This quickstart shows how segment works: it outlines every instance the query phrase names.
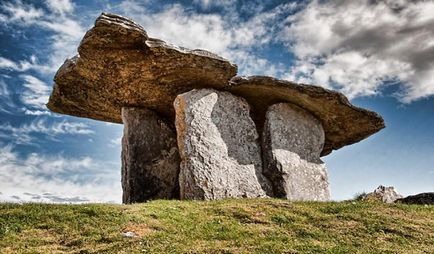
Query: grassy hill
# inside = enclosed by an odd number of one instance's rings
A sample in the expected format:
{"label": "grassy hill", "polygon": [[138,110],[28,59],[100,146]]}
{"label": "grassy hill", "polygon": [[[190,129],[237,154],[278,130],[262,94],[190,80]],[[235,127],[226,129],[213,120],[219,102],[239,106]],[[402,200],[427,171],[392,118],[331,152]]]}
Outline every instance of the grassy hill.
{"label": "grassy hill", "polygon": [[[373,202],[331,202],[327,203],[305,202],[291,202],[274,199],[254,199],[252,200],[230,200],[206,202],[178,201],[155,201],[143,204],[127,205],[94,204],[76,205],[18,204],[0,204],[0,253],[201,253],[434,253],[434,206],[398,205],[390,205]],[[121,232],[133,232],[136,237],[126,237]]]}

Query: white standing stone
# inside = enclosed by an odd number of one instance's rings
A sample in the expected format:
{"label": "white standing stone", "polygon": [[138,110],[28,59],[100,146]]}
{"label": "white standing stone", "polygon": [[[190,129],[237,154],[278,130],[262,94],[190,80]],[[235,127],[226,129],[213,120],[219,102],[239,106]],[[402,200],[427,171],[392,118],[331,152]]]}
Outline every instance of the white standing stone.
{"label": "white standing stone", "polygon": [[302,109],[292,104],[286,103],[281,103],[270,106],[267,111],[263,132],[263,143],[264,173],[272,182],[275,197],[284,197],[290,200],[298,200],[325,201],[330,199],[329,185],[326,167],[320,159],[320,154],[323,148],[325,135],[321,123],[314,116]]}
{"label": "white standing stone", "polygon": [[250,198],[259,197],[265,197],[267,192],[271,190],[269,183],[262,173],[262,166],[260,146],[258,139],[258,134],[254,123],[249,115],[249,106],[245,100],[226,92],[221,92],[210,89],[192,90],[192,91],[178,95],[174,103],[176,114],[176,124],[178,143],[181,160],[180,174],[179,178],[181,199],[201,199],[210,200],[235,197],[236,198],[246,197]]}

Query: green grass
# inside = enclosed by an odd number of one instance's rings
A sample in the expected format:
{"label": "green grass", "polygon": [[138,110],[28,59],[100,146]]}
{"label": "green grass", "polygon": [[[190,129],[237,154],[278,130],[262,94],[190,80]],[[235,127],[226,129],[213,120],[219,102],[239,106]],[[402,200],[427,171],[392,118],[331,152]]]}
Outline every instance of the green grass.
{"label": "green grass", "polygon": [[[373,202],[291,202],[273,199],[206,201],[155,201],[142,204],[128,205],[95,204],[73,205],[21,204],[0,204],[0,253],[242,253],[434,253],[434,207],[397,204],[392,205]],[[130,239],[121,234],[127,231],[133,232],[138,236]]]}

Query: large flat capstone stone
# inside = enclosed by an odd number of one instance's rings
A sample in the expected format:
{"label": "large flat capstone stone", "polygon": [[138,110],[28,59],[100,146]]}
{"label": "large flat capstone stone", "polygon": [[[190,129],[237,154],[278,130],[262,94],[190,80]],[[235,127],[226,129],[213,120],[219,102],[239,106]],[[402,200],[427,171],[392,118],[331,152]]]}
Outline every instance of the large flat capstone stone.
{"label": "large flat capstone stone", "polygon": [[124,125],[124,134],[122,140],[122,177],[123,199],[123,203],[130,203],[141,202],[152,199],[164,199],[179,198],[178,176],[180,160],[176,140],[176,133],[154,112],[146,109],[131,107],[124,107],[122,110],[122,118]]}
{"label": "large flat capstone stone", "polygon": [[230,78],[236,75],[237,67],[221,57],[204,50],[192,50],[172,45],[158,39],[150,38],[142,27],[133,21],[118,15],[105,13],[97,18],[93,28],[88,31],[82,40],[78,49],[79,55],[65,61],[56,74],[54,79],[55,83],[47,107],[54,112],[111,122],[121,123],[121,108],[127,106],[148,108],[167,118],[174,119],[173,101],[177,95],[195,88],[221,88],[227,85]]}
{"label": "large flat capstone stone", "polygon": [[181,199],[202,199],[209,200],[227,198],[238,198],[245,197],[249,198],[260,197],[265,197],[270,190],[269,182],[262,174],[262,166],[260,146],[258,139],[258,134],[254,123],[249,115],[249,106],[245,100],[226,92],[222,92],[210,89],[200,89],[181,94],[177,97],[174,103],[176,114],[176,125],[181,164],[179,179]]}
{"label": "large flat capstone stone", "polygon": [[150,109],[173,122],[175,117],[173,102],[177,95],[194,89],[209,88],[228,91],[247,100],[251,107],[251,114],[261,134],[267,108],[275,103],[286,102],[294,104],[308,111],[320,120],[325,132],[325,143],[321,156],[327,155],[332,151],[361,140],[384,128],[384,121],[378,114],[352,105],[343,94],[316,86],[300,84],[268,77],[255,76],[251,77],[235,77],[238,67],[219,56],[203,50],[192,50],[172,45],[161,40],[149,37],[143,28],[133,21],[119,15],[104,13],[96,19],[95,24],[85,35],[78,49],[79,55],[65,61],[56,74],[54,79],[55,83],[47,107],[54,112],[112,122],[121,123],[121,107],[141,107]]}
{"label": "large flat capstone stone", "polygon": [[320,154],[323,148],[325,135],[321,122],[308,112],[292,104],[286,103],[281,103],[270,106],[266,113],[266,119],[263,132],[263,142],[264,174],[272,181],[274,196],[294,200],[325,201],[330,199],[329,187],[326,167],[320,159]]}

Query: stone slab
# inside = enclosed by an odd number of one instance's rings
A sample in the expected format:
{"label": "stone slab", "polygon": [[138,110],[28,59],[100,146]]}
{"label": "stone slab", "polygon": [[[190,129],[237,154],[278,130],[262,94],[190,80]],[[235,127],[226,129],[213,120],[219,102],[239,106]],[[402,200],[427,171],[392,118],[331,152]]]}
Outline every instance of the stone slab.
{"label": "stone slab", "polygon": [[286,103],[281,103],[270,106],[266,114],[266,119],[262,139],[263,156],[264,166],[263,172],[272,183],[275,197],[284,198],[295,201],[325,201],[330,199],[330,195],[327,171],[324,163],[320,160],[320,156],[324,143],[324,131],[319,120],[306,111],[294,105]]}
{"label": "stone slab", "polygon": [[132,203],[141,202],[153,199],[170,199],[179,197],[179,188],[178,179],[180,159],[176,141],[176,134],[156,113],[146,109],[130,107],[124,107],[122,110],[122,117],[124,125],[124,134],[122,140],[122,177],[123,199],[123,203]]}
{"label": "stone slab", "polygon": [[193,199],[210,200],[226,198],[247,198],[264,197],[271,189],[268,181],[262,174],[262,165],[259,138],[255,125],[249,114],[249,106],[245,100],[229,93],[208,89],[200,89],[181,94],[176,98],[174,105],[176,112],[176,125],[180,155],[182,162],[179,176],[181,199]]}
{"label": "stone slab", "polygon": [[54,79],[55,83],[47,107],[54,112],[110,122],[121,123],[121,107],[146,107],[165,117],[174,119],[173,101],[177,95],[195,88],[220,88],[226,86],[230,78],[236,75],[237,67],[223,58],[204,50],[197,49],[193,50],[169,44],[161,40],[149,37],[144,29],[136,23],[124,17],[113,14],[104,13],[95,20],[95,26],[86,33],[78,49],[79,55],[65,61],[56,74]]}

